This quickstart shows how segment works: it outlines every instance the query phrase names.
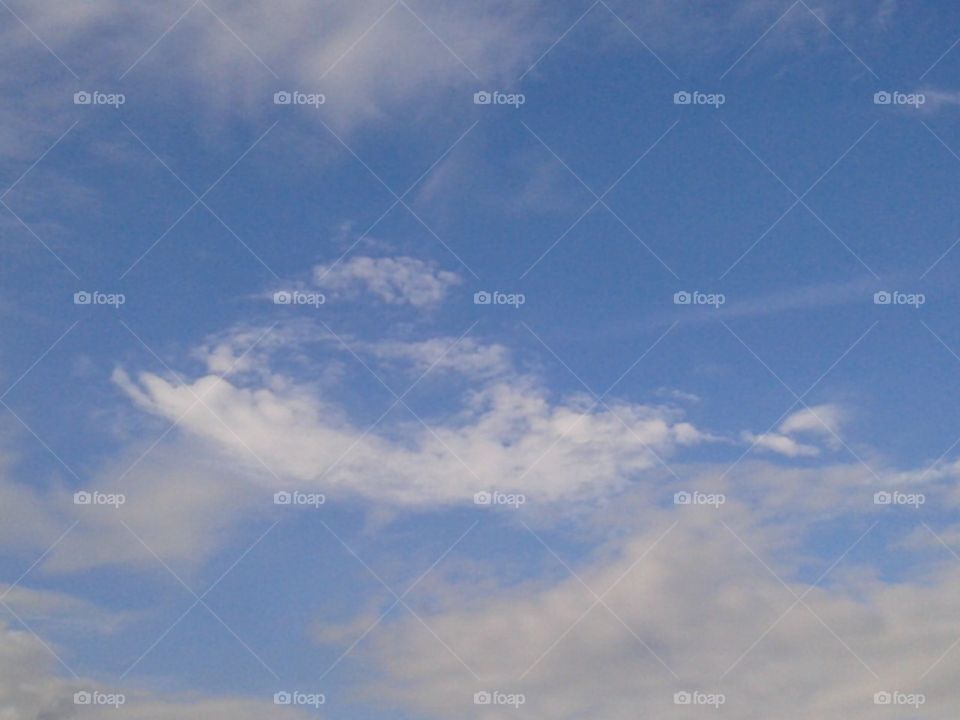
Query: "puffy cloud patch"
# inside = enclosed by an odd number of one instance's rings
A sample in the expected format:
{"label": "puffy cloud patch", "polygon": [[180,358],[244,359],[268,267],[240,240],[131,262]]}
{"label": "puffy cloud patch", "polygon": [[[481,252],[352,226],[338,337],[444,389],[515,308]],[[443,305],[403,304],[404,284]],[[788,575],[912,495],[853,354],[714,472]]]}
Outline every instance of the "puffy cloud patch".
{"label": "puffy cloud patch", "polygon": [[[592,716],[626,720],[640,715],[689,719],[706,712],[730,718],[808,718],[811,714],[868,720],[876,717],[875,692],[923,693],[925,717],[947,717],[960,700],[960,691],[950,679],[958,658],[946,655],[960,633],[954,620],[960,607],[960,564],[945,553],[923,581],[895,584],[881,582],[879,566],[866,567],[847,556],[831,570],[834,557],[827,557],[813,577],[831,569],[818,585],[797,580],[790,565],[778,561],[783,539],[749,523],[749,513],[735,506],[721,510],[691,508],[681,516],[661,514],[593,560],[572,566],[578,577],[564,573],[563,581],[535,582],[478,595],[475,588],[447,588],[419,610],[424,621],[450,648],[446,648],[417,620],[405,616],[375,631],[362,653],[387,676],[377,689],[412,712],[427,717],[500,717],[472,701],[475,691],[524,693],[526,701],[514,716],[562,720]],[[674,704],[674,692],[723,693],[726,702],[718,709]],[[863,521],[834,553],[837,558],[870,526]]]}

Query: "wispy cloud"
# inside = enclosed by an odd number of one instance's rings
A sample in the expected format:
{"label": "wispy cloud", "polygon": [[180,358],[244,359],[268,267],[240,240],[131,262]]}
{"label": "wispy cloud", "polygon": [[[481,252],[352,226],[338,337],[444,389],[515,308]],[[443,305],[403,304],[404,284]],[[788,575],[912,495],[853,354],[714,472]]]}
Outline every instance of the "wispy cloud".
{"label": "wispy cloud", "polygon": [[389,257],[352,256],[342,261],[328,265],[319,265],[313,269],[313,282],[318,287],[348,298],[356,298],[368,294],[383,302],[394,305],[408,305],[418,308],[434,306],[443,301],[451,289],[462,283],[462,279],[458,274],[437,268],[428,262],[406,256]]}

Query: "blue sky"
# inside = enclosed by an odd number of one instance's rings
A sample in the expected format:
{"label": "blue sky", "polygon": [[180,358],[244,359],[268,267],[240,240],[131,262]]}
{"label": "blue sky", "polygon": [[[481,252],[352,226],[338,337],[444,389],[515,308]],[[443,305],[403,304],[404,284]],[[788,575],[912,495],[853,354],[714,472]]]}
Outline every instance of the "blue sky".
{"label": "blue sky", "polygon": [[[408,718],[741,717],[950,717],[960,698],[949,681],[959,659],[958,418],[952,391],[960,364],[960,328],[956,321],[960,220],[950,191],[960,176],[958,9],[945,2],[732,0],[728,2],[363,2],[29,3],[0,1],[4,99],[0,113],[0,432],[0,715],[12,718]],[[323,503],[278,505],[276,492]]]}

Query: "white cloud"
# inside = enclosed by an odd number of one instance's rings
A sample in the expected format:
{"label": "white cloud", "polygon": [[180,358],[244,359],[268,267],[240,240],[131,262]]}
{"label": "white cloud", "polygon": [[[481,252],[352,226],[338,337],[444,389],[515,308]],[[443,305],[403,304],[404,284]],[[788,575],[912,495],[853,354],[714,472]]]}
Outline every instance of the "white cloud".
{"label": "white cloud", "polygon": [[831,404],[822,404],[818,406],[808,407],[790,414],[778,427],[778,431],[759,434],[747,432],[742,433],[742,439],[758,448],[776,453],[788,457],[812,457],[820,454],[821,448],[811,444],[798,441],[793,435],[820,436],[832,450],[840,448],[843,444],[838,433],[841,424],[845,421],[847,414],[841,407]]}
{"label": "white cloud", "polygon": [[[279,371],[278,358],[301,353],[313,363],[297,371],[298,377],[315,378],[341,352],[325,341],[317,353],[309,343],[323,340],[295,331],[266,339],[243,371],[221,379],[211,373],[181,381],[147,372],[132,376],[118,368],[113,380],[141,409],[169,421],[179,420],[176,433],[205,446],[213,464],[229,459],[229,467],[243,467],[245,476],[256,476],[268,487],[280,486],[400,505],[469,504],[477,491],[494,489],[526,493],[532,502],[598,501],[626,487],[645,471],[664,472],[663,462],[678,449],[714,439],[684,420],[679,409],[609,399],[604,407],[582,396],[552,397],[535,378],[517,371],[506,348],[466,338],[434,338],[423,341],[356,342],[353,346],[378,373],[399,367],[416,379],[433,363],[471,381],[451,397],[446,386],[442,410],[421,422],[401,405],[377,427],[350,419],[352,409],[337,399],[339,387],[301,381]],[[243,344],[226,336],[204,346],[199,356],[208,358],[220,373],[227,369]],[[261,336],[253,329],[237,331],[247,340]],[[361,382],[377,383],[364,372]]]}
{"label": "white cloud", "polygon": [[830,404],[824,404],[805,408],[790,415],[779,425],[779,432],[786,434],[799,434],[808,433],[832,436],[839,431],[840,426],[846,416],[844,412],[839,406]]}
{"label": "white cloud", "polygon": [[[749,513],[728,507],[722,519],[787,583],[785,588],[735,536],[721,525],[714,510],[687,512],[657,545],[657,538],[670,528],[670,516],[645,518],[643,529],[604,551],[601,559],[573,566],[588,588],[567,574],[562,581],[531,583],[478,596],[474,587],[431,592],[430,608],[414,607],[451,653],[417,621],[405,615],[377,629],[360,651],[386,675],[371,692],[427,717],[487,718],[486,708],[472,705],[473,692],[486,688],[526,694],[526,703],[517,717],[634,719],[638,716],[687,719],[709,714],[748,720],[773,717],[798,720],[815,715],[863,720],[876,717],[873,693],[886,689],[926,694],[925,717],[948,717],[960,700],[960,690],[951,679],[956,657],[936,664],[957,637],[956,617],[960,567],[951,557],[923,582],[890,584],[879,581],[879,568],[858,568],[849,557],[817,588],[792,578],[792,569],[777,562],[778,535],[750,526]],[[725,693],[727,703],[718,710],[673,705],[673,692],[684,689]],[[603,599],[624,624],[595,600],[590,590],[605,595]],[[454,652],[480,677],[479,681],[452,656]],[[801,593],[810,610],[794,602]]]}
{"label": "white cloud", "polygon": [[0,585],[0,597],[5,605],[10,607],[21,618],[33,628],[55,626],[59,629],[83,633],[104,634],[113,634],[133,619],[133,613],[108,611],[90,602],[63,592],[33,589],[20,584],[16,586]]}
{"label": "white cloud", "polygon": [[408,304],[418,308],[436,305],[444,300],[450,289],[460,284],[463,280],[455,273],[437,269],[424,261],[409,257],[382,257],[354,256],[341,262],[328,265],[321,265],[314,268],[314,283],[319,287],[349,297],[356,297],[365,292],[372,294],[384,302],[396,305]]}
{"label": "white cloud", "polygon": [[[530,4],[502,1],[481,6],[463,0],[399,3],[377,0],[344,3],[333,0],[288,0],[279,13],[274,3],[263,0],[198,3],[170,30],[185,9],[143,1],[93,0],[67,8],[51,0],[40,0],[17,7],[18,14],[81,78],[101,77],[112,83],[146,53],[125,79],[128,86],[145,82],[161,95],[177,84],[181,101],[185,84],[191,101],[222,111],[252,115],[272,109],[272,92],[286,87],[327,94],[324,118],[342,127],[387,117],[388,110],[413,105],[420,112],[445,108],[450,89],[459,90],[466,110],[478,82],[472,71],[491,83],[516,78],[550,37]],[[9,17],[3,45],[19,57],[28,52],[47,68],[72,80],[29,31]]]}
{"label": "white cloud", "polygon": [[[68,487],[59,483],[34,488],[13,479],[12,472],[0,473],[0,506],[6,510],[0,528],[0,547],[32,560],[51,549],[34,573],[73,572],[106,565],[130,565],[163,570],[154,553],[181,573],[187,573],[229,541],[239,519],[270,510],[270,494],[250,480],[239,463],[228,470],[200,446],[181,440],[159,445],[145,454],[155,438],[129,449],[127,453],[95,471],[82,487]],[[75,505],[73,493],[78,490],[125,495],[125,503],[121,507]],[[150,548],[144,547],[131,530]]]}
{"label": "white cloud", "polygon": [[468,377],[483,378],[505,374],[513,369],[509,349],[499,344],[486,344],[471,338],[440,337],[421,341],[408,342],[400,341],[385,341],[364,345],[373,355],[384,360],[394,360],[408,363],[419,372],[449,370]]}
{"label": "white cloud", "polygon": [[57,661],[40,642],[26,632],[10,630],[5,623],[0,623],[0,716],[6,720],[33,720],[38,717],[51,718],[68,717],[73,708],[72,695],[66,682],[57,679],[53,672]]}
{"label": "white cloud", "polygon": [[[668,456],[678,447],[704,441],[705,435],[667,410],[626,403],[610,403],[610,409],[591,410],[587,399],[572,398],[556,404],[527,379],[497,380],[471,394],[466,403],[448,420],[428,428],[413,420],[391,430],[401,435],[400,440],[359,428],[344,420],[341,409],[295,383],[278,378],[246,388],[208,375],[183,386],[146,372],[133,380],[120,370],[114,380],[147,411],[172,420],[182,416],[179,427],[189,435],[207,441],[234,459],[255,467],[258,457],[285,484],[296,483],[330,493],[357,494],[369,500],[405,504],[470,502],[474,493],[483,489],[516,489],[542,502],[597,499],[627,485],[633,476],[658,465],[657,455]],[[195,405],[195,396],[205,394],[205,405]],[[270,475],[261,471],[268,483],[276,483]]]}
{"label": "white cloud", "polygon": [[655,390],[655,395],[676,402],[686,404],[693,404],[701,402],[702,398],[696,394],[683,391],[675,388],[665,387],[660,387]]}
{"label": "white cloud", "polygon": [[924,105],[920,106],[921,110],[929,113],[933,113],[943,109],[955,108],[960,105],[960,91],[934,88],[925,88],[919,91],[924,95],[925,101]]}
{"label": "white cloud", "polygon": [[[271,699],[231,697],[200,698],[196,697],[165,697],[141,690],[106,686],[92,680],[63,678],[58,672],[61,667],[51,651],[37,638],[24,631],[15,631],[0,621],[0,718],[5,720],[66,720],[73,717],[82,720],[181,720],[261,720],[278,712]],[[120,707],[75,705],[74,692],[94,690],[105,693],[119,693],[125,695],[125,701]],[[301,720],[309,715],[290,708],[283,708],[285,717]]]}
{"label": "white cloud", "polygon": [[265,718],[290,716],[291,720],[322,719],[328,715],[324,713],[308,712],[288,707],[279,707],[273,704],[272,699],[257,699],[233,697],[205,699],[187,698],[158,698],[154,696],[130,696],[127,704],[118,710],[110,709],[102,713],[81,713],[77,716],[82,720],[108,720],[113,717],[119,720],[213,720],[261,720]]}
{"label": "white cloud", "polygon": [[819,447],[801,443],[785,435],[771,432],[760,434],[752,434],[746,431],[742,436],[744,441],[752,444],[758,448],[771,451],[789,457],[807,457],[819,455],[820,451]]}

